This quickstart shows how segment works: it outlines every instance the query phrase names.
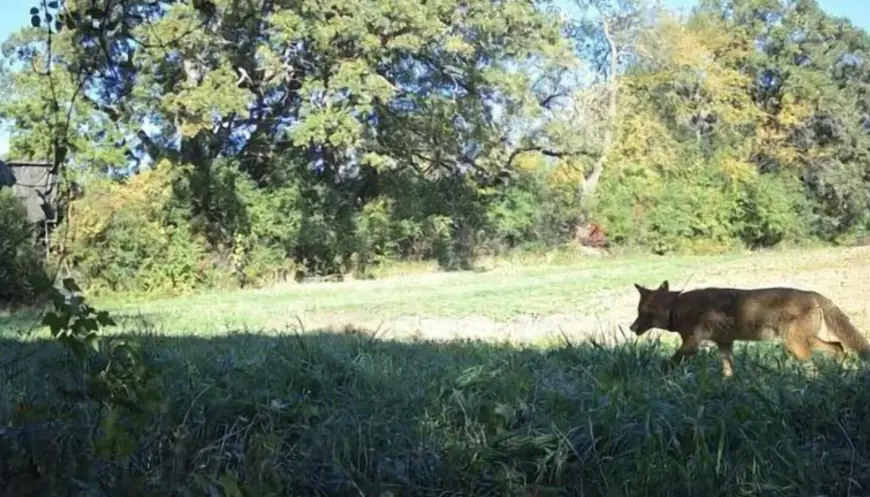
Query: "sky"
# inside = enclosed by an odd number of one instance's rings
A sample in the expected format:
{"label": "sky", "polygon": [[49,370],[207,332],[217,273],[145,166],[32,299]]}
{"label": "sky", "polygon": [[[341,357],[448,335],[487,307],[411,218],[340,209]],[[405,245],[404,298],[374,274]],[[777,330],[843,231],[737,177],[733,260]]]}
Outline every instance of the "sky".
{"label": "sky", "polygon": [[[4,4],[0,18],[0,42],[7,39],[11,34],[29,23],[29,10],[38,0],[0,0]],[[862,4],[866,4],[867,0],[818,0],[822,8],[831,15],[849,18],[855,24],[862,27],[870,32],[870,9],[862,8]],[[665,4],[674,8],[687,10],[696,5],[696,0],[664,0]],[[0,129],[0,156],[4,156],[8,149],[8,136]],[[567,3],[572,0],[560,0]]]}

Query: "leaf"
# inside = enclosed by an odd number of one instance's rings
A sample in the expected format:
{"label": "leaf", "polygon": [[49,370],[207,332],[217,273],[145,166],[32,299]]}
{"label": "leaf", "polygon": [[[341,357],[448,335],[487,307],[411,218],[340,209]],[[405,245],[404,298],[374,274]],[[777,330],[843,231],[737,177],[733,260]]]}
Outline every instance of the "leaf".
{"label": "leaf", "polygon": [[238,479],[232,473],[226,473],[219,477],[218,482],[223,489],[223,493],[225,497],[244,497],[238,485]]}
{"label": "leaf", "polygon": [[96,332],[99,328],[99,326],[96,319],[92,318],[84,318],[79,321],[84,329],[91,332]]}
{"label": "leaf", "polygon": [[80,341],[76,339],[71,339],[67,338],[64,341],[76,357],[81,360],[85,359],[87,356],[87,350],[85,344]]}
{"label": "leaf", "polygon": [[99,311],[96,315],[97,320],[101,326],[116,326],[116,323],[107,311]]}
{"label": "leaf", "polygon": [[81,293],[80,287],[75,283],[74,279],[70,278],[65,278],[62,283],[63,286],[67,291],[72,292]]}
{"label": "leaf", "polygon": [[30,14],[31,16],[35,16],[39,14],[39,9],[36,7],[32,7],[30,10]]}
{"label": "leaf", "polygon": [[99,352],[100,346],[98,334],[95,332],[91,332],[85,337],[85,341],[88,346],[95,352]]}
{"label": "leaf", "polygon": [[41,23],[39,16],[35,15],[30,18],[32,27],[36,28],[40,27]]}
{"label": "leaf", "polygon": [[45,315],[42,321],[44,325],[48,325],[53,336],[59,336],[60,332],[68,328],[69,321],[70,317],[68,315],[51,312]]}
{"label": "leaf", "polygon": [[59,4],[57,1],[53,0],[49,2],[48,3],[48,7],[53,9],[57,9],[59,8]]}

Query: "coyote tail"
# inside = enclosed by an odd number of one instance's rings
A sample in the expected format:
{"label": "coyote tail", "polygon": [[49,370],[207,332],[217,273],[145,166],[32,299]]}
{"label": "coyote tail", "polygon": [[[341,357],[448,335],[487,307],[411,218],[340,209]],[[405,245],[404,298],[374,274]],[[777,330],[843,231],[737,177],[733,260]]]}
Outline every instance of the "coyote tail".
{"label": "coyote tail", "polygon": [[836,337],[840,339],[843,345],[857,352],[860,357],[865,360],[870,360],[870,344],[867,340],[854,326],[846,314],[828,298],[822,297],[819,302],[822,310],[825,323],[830,330]]}

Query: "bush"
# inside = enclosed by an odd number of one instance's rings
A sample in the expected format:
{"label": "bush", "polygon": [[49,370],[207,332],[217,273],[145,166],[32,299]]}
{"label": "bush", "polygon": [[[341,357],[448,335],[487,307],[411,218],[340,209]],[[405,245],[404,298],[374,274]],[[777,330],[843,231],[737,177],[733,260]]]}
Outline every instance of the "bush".
{"label": "bush", "polygon": [[785,241],[797,241],[808,236],[812,224],[811,203],[803,196],[800,182],[794,177],[777,174],[761,174],[745,182],[734,182],[711,169],[694,176],[683,176],[664,178],[653,174],[628,176],[618,181],[608,178],[593,206],[594,218],[607,227],[611,241],[617,244],[649,248],[657,254],[696,252],[712,252],[730,249],[740,244],[753,249],[774,246]]}
{"label": "bush", "polygon": [[619,182],[607,181],[593,207],[595,220],[607,227],[609,238],[616,244],[646,247],[659,254],[689,252],[701,249],[708,251],[724,250],[734,245],[735,239],[731,213],[737,208],[738,196],[728,186],[725,181],[711,174],[706,176],[666,178],[630,176]]}
{"label": "bush", "polygon": [[771,247],[786,241],[796,241],[807,237],[814,219],[810,210],[811,204],[804,195],[800,181],[790,176],[779,174],[761,174],[754,182],[747,184],[743,187],[733,221],[740,239],[751,248]]}
{"label": "bush", "polygon": [[575,228],[585,219],[575,188],[566,189],[550,181],[550,171],[540,169],[531,173],[520,173],[511,184],[496,191],[489,200],[486,212],[488,235],[490,243],[511,248],[523,245],[530,246],[554,246],[568,241],[574,233]]}
{"label": "bush", "polygon": [[0,306],[4,307],[33,302],[35,297],[41,294],[42,290],[50,286],[48,277],[44,269],[42,257],[34,242],[33,225],[28,221],[25,206],[8,190],[0,190]]}
{"label": "bush", "polygon": [[92,292],[182,293],[202,286],[208,276],[204,271],[208,254],[206,242],[191,232],[188,219],[183,210],[173,207],[175,173],[164,163],[151,170],[143,172],[121,184],[103,180],[88,184],[89,192],[84,198],[73,203],[73,213],[62,231],[58,232],[54,238],[58,249],[63,242],[74,271]]}

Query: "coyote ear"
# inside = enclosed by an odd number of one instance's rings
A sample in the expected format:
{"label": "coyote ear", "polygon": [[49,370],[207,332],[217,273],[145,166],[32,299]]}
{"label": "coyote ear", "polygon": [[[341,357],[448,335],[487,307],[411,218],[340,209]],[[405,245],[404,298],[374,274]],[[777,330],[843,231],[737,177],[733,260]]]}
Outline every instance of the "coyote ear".
{"label": "coyote ear", "polygon": [[639,285],[635,283],[634,285],[640,294],[644,294],[649,291],[648,290],[642,286]]}
{"label": "coyote ear", "polygon": [[658,290],[661,291],[668,291],[669,289],[669,285],[667,280],[665,280],[660,286]]}

